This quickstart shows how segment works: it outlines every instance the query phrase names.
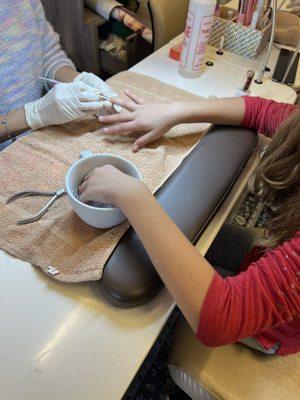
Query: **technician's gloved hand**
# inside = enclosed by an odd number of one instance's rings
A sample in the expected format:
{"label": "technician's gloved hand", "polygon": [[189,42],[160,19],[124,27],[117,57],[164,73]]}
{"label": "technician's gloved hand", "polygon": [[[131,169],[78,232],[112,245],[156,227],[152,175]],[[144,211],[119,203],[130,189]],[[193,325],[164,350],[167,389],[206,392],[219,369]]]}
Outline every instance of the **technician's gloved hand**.
{"label": "technician's gloved hand", "polygon": [[[115,92],[101,79],[97,76],[92,73],[83,72],[74,79],[74,83],[80,81],[90,86],[98,91],[103,96],[108,97],[106,98],[116,97],[118,96],[116,92]],[[122,106],[121,108],[118,104],[113,106],[109,101],[104,101],[103,104],[103,111],[107,110],[113,113],[118,113],[122,111]],[[105,114],[105,112],[101,113],[99,114]]]}
{"label": "technician's gloved hand", "polygon": [[287,9],[290,9],[291,12],[299,16],[300,16],[300,0],[290,0],[290,2],[287,6]]}
{"label": "technician's gloved hand", "polygon": [[87,85],[82,82],[73,82],[71,83],[62,83],[55,86],[43,97],[36,101],[25,104],[25,115],[28,126],[34,130],[45,126],[62,124],[81,118],[92,111],[95,112],[102,109],[103,105],[103,101],[99,101],[99,96],[92,91],[90,86]]}

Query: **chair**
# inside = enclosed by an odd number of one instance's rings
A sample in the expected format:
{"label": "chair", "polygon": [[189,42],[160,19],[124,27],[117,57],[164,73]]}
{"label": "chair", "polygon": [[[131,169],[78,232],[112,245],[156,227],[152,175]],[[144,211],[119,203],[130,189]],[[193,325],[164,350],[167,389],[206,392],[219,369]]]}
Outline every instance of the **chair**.
{"label": "chair", "polygon": [[154,50],[156,50],[168,43],[172,39],[184,31],[188,8],[189,0],[149,0],[148,5],[152,21],[153,34],[154,42]]}
{"label": "chair", "polygon": [[214,400],[218,399],[229,400],[300,400],[300,354],[291,355],[282,357],[266,355],[254,350],[252,350],[241,344],[234,344],[216,348],[209,348],[201,344],[185,321],[181,320],[177,325],[173,342],[170,353],[168,362],[171,375],[177,385],[195,400]]}

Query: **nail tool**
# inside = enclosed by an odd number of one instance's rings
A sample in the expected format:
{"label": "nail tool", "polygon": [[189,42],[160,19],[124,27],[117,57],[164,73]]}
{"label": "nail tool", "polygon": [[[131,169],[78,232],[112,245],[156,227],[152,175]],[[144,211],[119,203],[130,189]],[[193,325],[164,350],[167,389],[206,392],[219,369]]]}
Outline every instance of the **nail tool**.
{"label": "nail tool", "polygon": [[59,190],[51,192],[33,190],[25,191],[17,193],[9,198],[6,202],[6,204],[12,203],[13,202],[20,198],[26,197],[39,196],[44,196],[51,197],[50,201],[36,214],[27,218],[17,221],[17,225],[22,225],[34,222],[40,219],[49,209],[54,203],[58,199],[64,195],[66,194],[66,190],[64,188]]}

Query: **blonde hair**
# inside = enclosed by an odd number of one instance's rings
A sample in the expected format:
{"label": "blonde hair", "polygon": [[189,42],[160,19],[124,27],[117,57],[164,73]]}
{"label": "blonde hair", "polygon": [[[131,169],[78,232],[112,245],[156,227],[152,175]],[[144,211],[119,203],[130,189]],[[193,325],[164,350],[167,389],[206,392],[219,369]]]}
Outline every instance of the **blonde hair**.
{"label": "blonde hair", "polygon": [[270,205],[270,214],[267,228],[265,236],[261,239],[256,240],[258,244],[267,248],[273,248],[293,237],[296,231],[300,230],[300,113],[298,108],[279,128],[262,156],[259,165],[249,183],[250,190],[258,197]]}

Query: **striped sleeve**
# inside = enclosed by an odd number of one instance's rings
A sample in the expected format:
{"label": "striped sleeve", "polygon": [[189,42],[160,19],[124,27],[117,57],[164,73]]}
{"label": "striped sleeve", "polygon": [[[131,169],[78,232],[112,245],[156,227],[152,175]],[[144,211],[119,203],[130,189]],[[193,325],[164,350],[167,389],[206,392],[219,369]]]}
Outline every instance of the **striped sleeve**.
{"label": "striped sleeve", "polygon": [[41,35],[41,39],[43,48],[43,56],[44,76],[50,79],[54,79],[56,72],[61,68],[65,66],[69,66],[72,68],[76,69],[73,63],[67,56],[65,52],[61,49],[60,39],[59,35],[55,32],[50,24],[46,19],[44,10],[42,5],[39,1],[36,10],[37,16],[39,23]]}

